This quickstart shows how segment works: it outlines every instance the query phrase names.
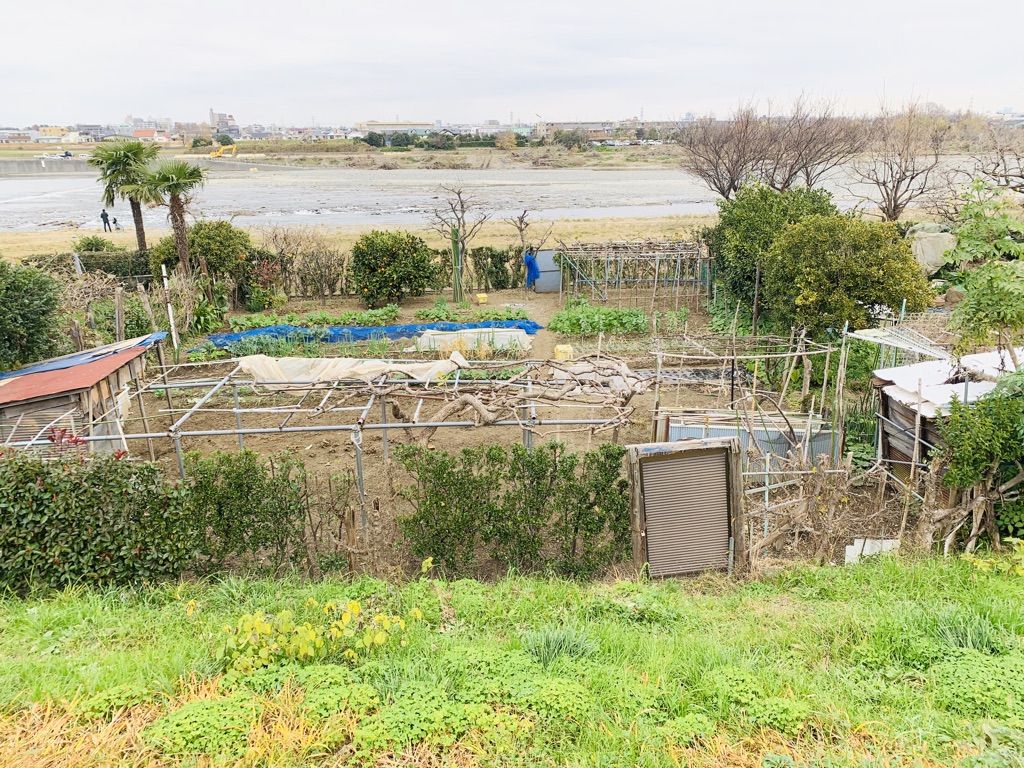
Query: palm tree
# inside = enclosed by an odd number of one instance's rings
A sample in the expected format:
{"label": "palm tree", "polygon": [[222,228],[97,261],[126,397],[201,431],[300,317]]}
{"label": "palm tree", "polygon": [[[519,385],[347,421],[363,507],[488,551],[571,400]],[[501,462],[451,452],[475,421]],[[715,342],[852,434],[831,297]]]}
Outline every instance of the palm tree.
{"label": "palm tree", "polygon": [[137,248],[143,251],[147,249],[140,196],[127,194],[125,188],[140,183],[146,166],[152,160],[156,158],[159,152],[159,145],[133,140],[119,140],[114,142],[99,145],[88,160],[88,164],[100,170],[99,182],[104,185],[102,200],[105,206],[113,206],[116,198],[128,199],[132,214],[137,241]]}
{"label": "palm tree", "polygon": [[[145,168],[139,182],[125,187],[125,193],[149,204],[167,206],[180,267],[186,275],[191,275],[185,216],[194,193],[206,181],[206,171],[200,167],[180,160],[165,160],[156,166]],[[200,265],[204,275],[209,283],[209,275],[205,260],[201,256]]]}

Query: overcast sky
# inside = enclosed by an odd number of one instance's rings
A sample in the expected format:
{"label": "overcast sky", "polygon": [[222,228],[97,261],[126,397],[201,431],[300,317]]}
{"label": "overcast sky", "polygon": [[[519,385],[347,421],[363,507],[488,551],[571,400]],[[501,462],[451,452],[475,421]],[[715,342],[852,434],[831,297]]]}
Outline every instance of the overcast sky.
{"label": "overcast sky", "polygon": [[645,2],[556,0],[447,0],[250,0],[246,2],[104,0],[95,4],[55,0],[45,3],[11,2],[3,10],[4,39],[0,52],[0,125],[120,121],[126,116],[166,116],[181,121],[204,121],[210,108],[233,114],[240,123],[347,125],[365,119],[465,122],[493,119],[537,120],[614,119],[642,114],[649,119],[675,119],[688,112],[725,114],[741,100],[786,102],[802,91],[835,98],[846,112],[862,112],[913,98],[986,113],[1010,105],[1024,111],[1024,87],[1016,38],[1024,16],[1023,0],[990,0],[976,4],[938,0],[862,0],[853,3],[824,0],[649,0]]}

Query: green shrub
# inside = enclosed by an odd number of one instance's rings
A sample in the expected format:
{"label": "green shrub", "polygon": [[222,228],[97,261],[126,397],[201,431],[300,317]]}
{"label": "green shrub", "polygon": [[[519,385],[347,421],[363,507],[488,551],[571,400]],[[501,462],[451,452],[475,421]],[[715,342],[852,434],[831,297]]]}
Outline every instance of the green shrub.
{"label": "green shrub", "polygon": [[1001,504],[998,509],[997,522],[999,526],[1000,532],[1003,536],[1018,539],[1024,539],[1024,501],[1013,502]]}
{"label": "green shrub", "polygon": [[465,572],[473,568],[477,544],[482,544],[495,562],[526,571],[549,567],[566,576],[585,577],[625,557],[630,545],[627,481],[621,476],[624,447],[608,444],[585,454],[568,453],[562,444],[551,443],[528,450],[518,444],[508,450],[496,445],[465,450],[456,455],[443,451],[427,451],[414,446],[403,446],[395,455],[415,481],[402,492],[414,505],[414,512],[399,519],[399,524],[413,554],[422,559],[430,556],[449,573]]}
{"label": "green shrub", "polygon": [[245,303],[245,310],[252,312],[262,312],[268,310],[278,310],[283,308],[287,304],[288,298],[285,294],[279,292],[273,288],[266,288],[256,285],[254,285],[249,288]]}
{"label": "green shrub", "polygon": [[[125,338],[133,338],[150,333],[153,329],[140,297],[133,293],[126,293],[123,300]],[[101,299],[92,303],[93,317],[97,331],[106,343],[113,343],[116,338],[115,305],[114,301],[110,299]]]}
{"label": "green shrub", "polygon": [[811,334],[821,335],[830,329],[839,334],[847,322],[852,330],[874,326],[879,308],[898,312],[905,299],[907,312],[922,312],[931,302],[926,281],[908,243],[900,237],[895,225],[843,217],[817,215],[805,219],[780,233],[763,259],[763,297],[774,323],[786,328],[793,326],[806,328]]}
{"label": "green shrub", "polygon": [[431,251],[422,239],[405,231],[374,231],[360,237],[352,248],[352,278],[356,291],[363,303],[370,307],[378,307],[393,303],[399,303],[407,296],[421,296],[431,283],[435,271]]}
{"label": "green shrub", "polygon": [[8,370],[47,357],[53,348],[56,340],[57,326],[57,312],[60,300],[60,287],[53,278],[36,268],[15,266],[0,259],[0,370]]}
{"label": "green shrub", "polygon": [[602,332],[608,334],[636,334],[645,333],[649,330],[647,315],[639,308],[622,309],[591,305],[584,299],[578,298],[571,301],[566,308],[555,314],[548,325],[549,330],[566,335],[595,336]]}
{"label": "green shrub", "polygon": [[477,287],[486,290],[503,290],[518,287],[517,276],[510,266],[520,258],[518,246],[502,249],[487,246],[470,249],[469,258],[478,281]]}
{"label": "green shrub", "polygon": [[124,250],[110,240],[99,235],[86,235],[77,239],[72,242],[72,250],[79,253],[114,252]]}
{"label": "green shrub", "polygon": [[[199,273],[201,260],[205,259],[206,265],[212,279],[219,280],[230,278],[239,286],[246,286],[253,277],[254,262],[250,257],[253,253],[252,243],[247,232],[232,225],[227,221],[202,219],[196,222],[187,230],[188,250],[194,273]],[[150,249],[150,260],[151,274],[161,275],[161,265],[165,265],[169,273],[178,265],[178,259],[173,237],[169,236],[161,239]]]}
{"label": "green shrub", "polygon": [[743,185],[734,198],[718,202],[719,220],[715,227],[703,231],[702,238],[708,246],[716,268],[716,279],[731,299],[740,301],[747,309],[753,305],[757,268],[764,265],[764,258],[780,234],[796,223],[813,215],[838,216],[838,211],[827,191],[796,188],[781,192],[764,185]]}
{"label": "green shrub", "polygon": [[0,556],[0,584],[18,592],[37,582],[57,588],[79,583],[104,585],[135,584],[176,577],[189,566],[199,541],[199,532],[187,502],[187,490],[163,478],[156,464],[142,464],[115,457],[81,460],[76,454],[45,461],[25,451],[0,454]]}
{"label": "green shrub", "polygon": [[233,453],[217,452],[205,457],[192,453],[185,458],[189,481],[189,506],[196,525],[206,532],[202,555],[207,567],[220,568],[230,559],[251,562],[263,557],[274,569],[289,561],[295,562],[305,556],[303,537],[307,512],[305,470],[301,462],[288,454],[273,456],[266,461],[251,449]]}
{"label": "green shrub", "polygon": [[150,251],[143,251],[116,250],[112,251],[82,252],[78,256],[84,271],[99,271],[119,277],[131,277],[151,274]]}
{"label": "green shrub", "polygon": [[236,694],[225,698],[194,700],[159,718],[144,729],[141,740],[161,753],[172,756],[208,755],[215,759],[238,759],[246,752],[249,732],[257,718],[257,705],[255,700],[246,695]]}

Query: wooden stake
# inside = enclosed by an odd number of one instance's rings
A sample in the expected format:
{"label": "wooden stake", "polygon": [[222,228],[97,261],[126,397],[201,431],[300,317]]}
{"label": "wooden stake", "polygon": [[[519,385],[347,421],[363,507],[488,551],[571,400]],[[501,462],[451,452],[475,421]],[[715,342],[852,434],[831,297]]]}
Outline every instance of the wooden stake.
{"label": "wooden stake", "polygon": [[145,312],[150,323],[150,330],[154,332],[158,328],[154,312],[147,292],[140,282],[137,286],[137,290]]}
{"label": "wooden stake", "polygon": [[123,288],[119,285],[115,290],[115,339],[119,342],[125,340],[124,294]]}

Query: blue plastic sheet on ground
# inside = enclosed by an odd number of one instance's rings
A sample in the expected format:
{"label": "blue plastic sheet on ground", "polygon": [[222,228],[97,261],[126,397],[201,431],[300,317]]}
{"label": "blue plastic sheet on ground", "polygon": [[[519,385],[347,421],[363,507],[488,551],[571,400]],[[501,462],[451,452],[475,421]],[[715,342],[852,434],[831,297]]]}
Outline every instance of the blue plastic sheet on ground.
{"label": "blue plastic sheet on ground", "polygon": [[457,323],[445,322],[375,327],[327,327],[307,328],[288,325],[278,325],[234,333],[211,334],[207,340],[219,349],[244,339],[263,336],[333,343],[376,340],[384,338],[397,339],[417,336],[429,330],[447,332],[477,329],[520,329],[533,336],[543,326],[529,320],[505,320],[471,323]]}

